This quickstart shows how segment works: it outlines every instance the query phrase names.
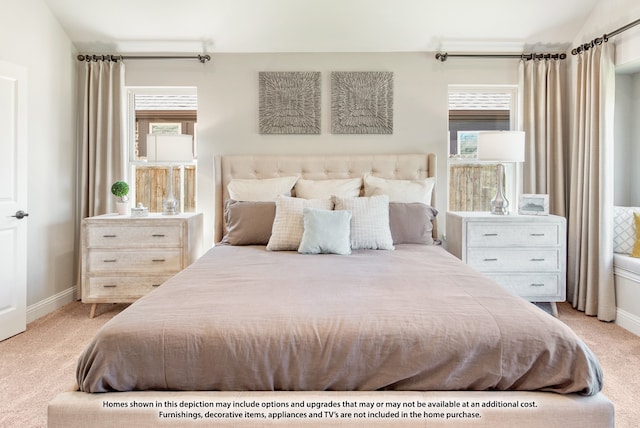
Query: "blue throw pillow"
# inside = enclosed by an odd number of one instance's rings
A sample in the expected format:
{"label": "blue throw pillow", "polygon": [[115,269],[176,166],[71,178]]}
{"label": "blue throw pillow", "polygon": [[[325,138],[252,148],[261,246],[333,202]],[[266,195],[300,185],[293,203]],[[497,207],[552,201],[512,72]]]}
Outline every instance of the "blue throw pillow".
{"label": "blue throw pillow", "polygon": [[337,211],[309,208],[304,208],[303,212],[304,232],[298,250],[299,253],[308,254],[314,254],[327,253],[347,255],[351,253],[350,236],[350,225],[352,215],[350,211]]}

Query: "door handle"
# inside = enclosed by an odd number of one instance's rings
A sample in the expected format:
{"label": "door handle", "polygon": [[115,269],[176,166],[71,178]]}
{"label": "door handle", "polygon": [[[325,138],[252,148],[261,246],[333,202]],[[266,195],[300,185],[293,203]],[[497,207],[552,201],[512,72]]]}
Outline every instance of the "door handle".
{"label": "door handle", "polygon": [[21,210],[19,210],[14,214],[16,215],[10,216],[16,218],[19,220],[24,218],[25,217],[29,216],[29,214]]}

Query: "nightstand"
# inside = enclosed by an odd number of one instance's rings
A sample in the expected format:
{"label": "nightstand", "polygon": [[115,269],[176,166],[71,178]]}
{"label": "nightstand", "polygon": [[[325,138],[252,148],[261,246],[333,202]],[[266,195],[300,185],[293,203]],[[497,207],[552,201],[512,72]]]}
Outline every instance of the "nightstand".
{"label": "nightstand", "polygon": [[447,250],[472,267],[490,277],[510,291],[532,302],[549,302],[556,317],[557,311],[555,303],[566,299],[566,222],[564,218],[552,215],[542,216],[513,214],[501,216],[483,212],[448,212],[446,219],[446,242]]}
{"label": "nightstand", "polygon": [[185,213],[172,216],[165,216],[158,214],[151,214],[147,217],[138,217],[110,214],[86,218],[82,221],[81,234],[82,257],[81,276],[81,302],[93,304],[90,315],[93,319],[97,303],[126,303],[135,301],[195,261],[202,254],[203,215],[199,213]]}

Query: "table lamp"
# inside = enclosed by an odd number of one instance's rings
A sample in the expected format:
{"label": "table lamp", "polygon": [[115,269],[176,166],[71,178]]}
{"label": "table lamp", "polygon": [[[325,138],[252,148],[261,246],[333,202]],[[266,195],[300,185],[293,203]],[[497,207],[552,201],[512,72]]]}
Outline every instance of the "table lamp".
{"label": "table lamp", "polygon": [[168,163],[168,186],[167,193],[163,201],[163,215],[174,215],[179,214],[179,203],[174,194],[173,187],[173,167],[176,163],[180,164],[189,162],[193,162],[193,136],[186,134],[147,134],[147,160],[153,162],[164,162]]}
{"label": "table lamp", "polygon": [[497,189],[496,194],[491,201],[491,214],[504,215],[509,213],[508,207],[509,203],[504,193],[504,185],[503,181],[504,171],[504,162],[524,162],[525,153],[524,146],[525,143],[524,132],[520,131],[483,131],[478,133],[477,150],[477,160],[484,161],[498,162],[496,171],[497,173]]}

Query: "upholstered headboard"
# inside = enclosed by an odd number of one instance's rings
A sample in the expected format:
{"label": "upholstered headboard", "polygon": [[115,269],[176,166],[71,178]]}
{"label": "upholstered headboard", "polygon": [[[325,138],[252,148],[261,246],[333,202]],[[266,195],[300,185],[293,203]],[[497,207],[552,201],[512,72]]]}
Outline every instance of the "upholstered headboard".
{"label": "upholstered headboard", "polygon": [[[382,178],[393,179],[420,179],[436,176],[436,156],[432,154],[377,154],[373,155],[234,155],[216,156],[214,160],[215,194],[215,219],[214,242],[219,242],[225,232],[224,217],[224,203],[228,198],[227,184],[234,178],[257,179],[296,175],[306,179],[329,179],[362,177],[366,173]],[[435,203],[435,188],[432,197],[432,204]],[[434,226],[434,233],[437,237],[437,232]]]}

